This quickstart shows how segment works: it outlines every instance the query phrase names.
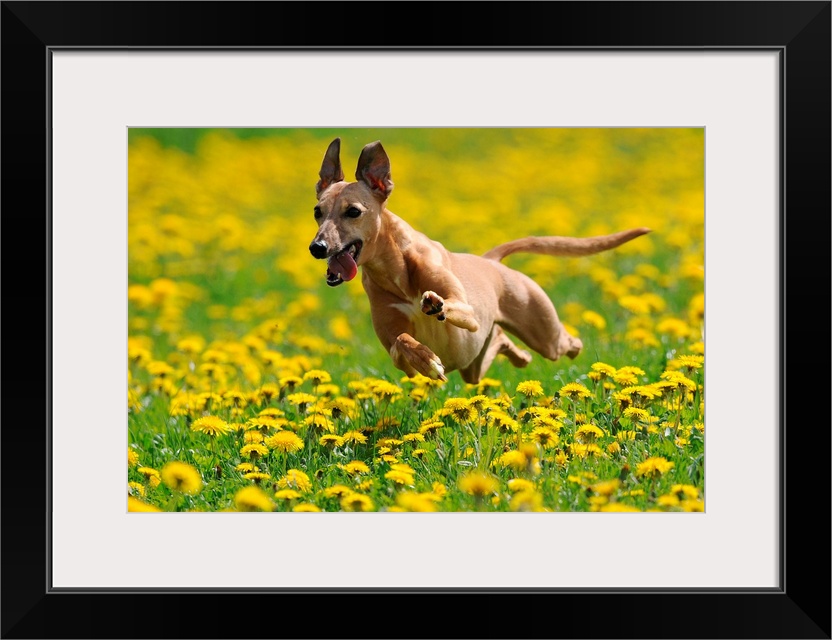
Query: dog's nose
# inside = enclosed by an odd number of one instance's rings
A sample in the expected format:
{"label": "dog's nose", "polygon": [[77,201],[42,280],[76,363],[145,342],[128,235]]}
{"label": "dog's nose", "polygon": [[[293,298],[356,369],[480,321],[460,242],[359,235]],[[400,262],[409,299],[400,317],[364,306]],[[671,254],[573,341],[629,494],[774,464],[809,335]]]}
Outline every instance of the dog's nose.
{"label": "dog's nose", "polygon": [[323,241],[314,241],[310,244],[309,249],[311,253],[314,258],[319,259],[323,258],[327,255],[328,248],[327,244]]}

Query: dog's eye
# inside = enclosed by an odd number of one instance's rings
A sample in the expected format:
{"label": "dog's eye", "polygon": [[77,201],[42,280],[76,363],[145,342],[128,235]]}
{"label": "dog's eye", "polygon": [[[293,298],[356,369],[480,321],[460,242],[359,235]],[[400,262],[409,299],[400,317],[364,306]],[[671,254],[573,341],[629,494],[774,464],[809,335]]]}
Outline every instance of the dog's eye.
{"label": "dog's eye", "polygon": [[313,212],[314,210],[314,219],[318,219],[322,216],[322,212],[320,206],[315,206]]}
{"label": "dog's eye", "polygon": [[361,210],[356,207],[351,207],[346,210],[345,215],[348,217],[352,218],[356,218],[360,216],[362,212]]}

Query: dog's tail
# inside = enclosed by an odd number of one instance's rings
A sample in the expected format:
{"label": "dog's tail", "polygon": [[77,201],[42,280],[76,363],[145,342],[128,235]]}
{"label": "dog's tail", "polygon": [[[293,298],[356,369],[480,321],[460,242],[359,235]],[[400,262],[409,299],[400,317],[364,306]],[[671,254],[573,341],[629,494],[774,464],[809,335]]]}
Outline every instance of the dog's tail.
{"label": "dog's tail", "polygon": [[510,241],[493,248],[484,254],[484,258],[500,261],[510,254],[521,252],[557,256],[575,257],[586,256],[602,252],[619,246],[635,238],[650,232],[649,228],[641,227],[607,235],[582,238],[578,238],[562,236],[536,236]]}

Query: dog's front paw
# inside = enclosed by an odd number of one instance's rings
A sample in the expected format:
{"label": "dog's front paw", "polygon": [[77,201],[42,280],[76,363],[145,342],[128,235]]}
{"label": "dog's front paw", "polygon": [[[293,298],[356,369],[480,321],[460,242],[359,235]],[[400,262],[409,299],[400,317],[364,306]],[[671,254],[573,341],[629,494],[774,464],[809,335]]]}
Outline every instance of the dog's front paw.
{"label": "dog's front paw", "polygon": [[436,317],[437,320],[442,321],[446,319],[443,311],[444,305],[444,300],[437,294],[431,291],[427,291],[423,293],[421,300],[421,309],[424,314]]}

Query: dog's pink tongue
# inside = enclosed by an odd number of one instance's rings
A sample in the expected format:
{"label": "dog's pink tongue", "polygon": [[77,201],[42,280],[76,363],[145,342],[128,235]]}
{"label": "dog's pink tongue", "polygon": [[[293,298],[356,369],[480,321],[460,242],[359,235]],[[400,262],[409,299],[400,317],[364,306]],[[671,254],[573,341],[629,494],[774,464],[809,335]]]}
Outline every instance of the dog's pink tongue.
{"label": "dog's pink tongue", "polygon": [[330,271],[340,276],[345,281],[350,281],[357,275],[357,265],[350,253],[344,252],[330,258],[328,265]]}

